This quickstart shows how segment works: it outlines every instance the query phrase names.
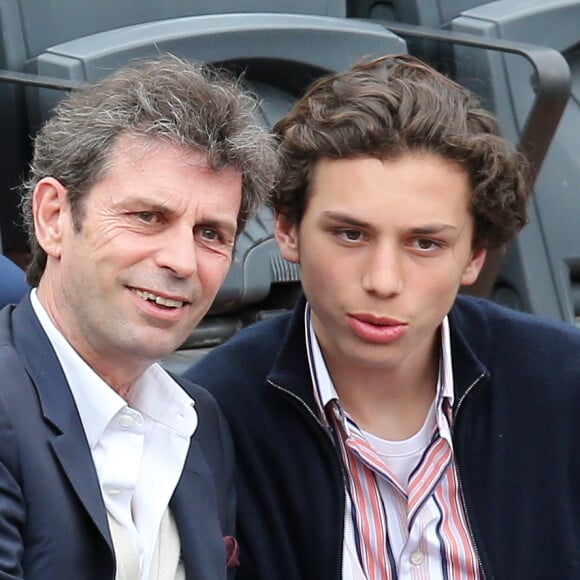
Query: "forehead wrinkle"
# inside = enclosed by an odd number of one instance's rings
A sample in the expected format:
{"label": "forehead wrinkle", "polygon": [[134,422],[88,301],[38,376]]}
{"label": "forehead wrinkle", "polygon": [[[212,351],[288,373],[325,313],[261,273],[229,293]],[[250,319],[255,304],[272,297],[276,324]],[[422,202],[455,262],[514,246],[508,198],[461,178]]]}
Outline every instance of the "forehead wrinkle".
{"label": "forehead wrinkle", "polygon": [[134,167],[139,166],[148,157],[164,150],[171,149],[176,159],[186,167],[194,167],[202,169],[211,170],[206,152],[163,138],[147,136],[136,133],[124,133],[119,135],[114,144],[108,157],[107,167],[110,168],[123,161]]}

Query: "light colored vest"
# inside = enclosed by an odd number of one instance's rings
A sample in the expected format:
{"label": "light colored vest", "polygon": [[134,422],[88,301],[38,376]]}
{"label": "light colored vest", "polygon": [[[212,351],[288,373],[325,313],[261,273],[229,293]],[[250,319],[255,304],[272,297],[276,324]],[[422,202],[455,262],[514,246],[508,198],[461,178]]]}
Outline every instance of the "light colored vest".
{"label": "light colored vest", "polygon": [[[149,580],[186,580],[185,572],[182,560],[180,558],[180,542],[176,524],[168,508],[162,518],[150,569]],[[117,567],[115,580],[139,580],[139,561],[137,552],[126,530],[112,517],[107,513],[108,522],[113,542]]]}

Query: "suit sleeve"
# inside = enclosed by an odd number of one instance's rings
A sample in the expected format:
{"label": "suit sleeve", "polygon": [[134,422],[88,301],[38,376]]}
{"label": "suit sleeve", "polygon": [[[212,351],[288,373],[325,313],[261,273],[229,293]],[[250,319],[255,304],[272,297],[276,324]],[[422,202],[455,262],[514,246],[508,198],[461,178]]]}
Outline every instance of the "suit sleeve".
{"label": "suit sleeve", "polygon": [[10,580],[23,578],[22,562],[24,549],[23,545],[22,532],[25,520],[25,505],[20,486],[16,480],[15,473],[17,471],[16,446],[14,431],[6,417],[3,401],[0,398],[0,580]]}

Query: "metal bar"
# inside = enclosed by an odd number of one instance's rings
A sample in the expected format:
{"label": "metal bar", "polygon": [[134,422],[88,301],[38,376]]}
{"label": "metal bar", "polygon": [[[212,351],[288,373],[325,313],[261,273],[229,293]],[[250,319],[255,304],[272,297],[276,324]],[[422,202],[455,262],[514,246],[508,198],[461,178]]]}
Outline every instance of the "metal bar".
{"label": "metal bar", "polygon": [[534,102],[528,115],[517,147],[525,154],[530,164],[530,185],[533,186],[546,155],[563,113],[571,91],[571,73],[565,58],[557,51],[551,48],[513,41],[419,26],[382,21],[371,20],[394,33],[401,36],[437,41],[519,55],[529,61],[535,70],[536,76],[534,90],[536,94]]}
{"label": "metal bar", "polygon": [[21,85],[31,86],[66,91],[73,91],[82,88],[87,83],[65,79],[61,79],[54,77],[41,76],[35,74],[4,70],[0,69],[0,82],[6,82]]}

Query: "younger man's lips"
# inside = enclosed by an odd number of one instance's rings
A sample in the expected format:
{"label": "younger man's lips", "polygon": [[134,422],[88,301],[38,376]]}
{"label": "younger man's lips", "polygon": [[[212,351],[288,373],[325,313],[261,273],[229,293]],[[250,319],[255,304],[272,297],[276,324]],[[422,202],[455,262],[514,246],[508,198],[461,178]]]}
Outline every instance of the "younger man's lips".
{"label": "younger man's lips", "polygon": [[393,319],[366,314],[357,314],[355,315],[349,315],[347,319],[350,328],[358,337],[367,342],[378,344],[387,344],[396,340],[404,334],[407,329],[407,325],[397,320]]}

